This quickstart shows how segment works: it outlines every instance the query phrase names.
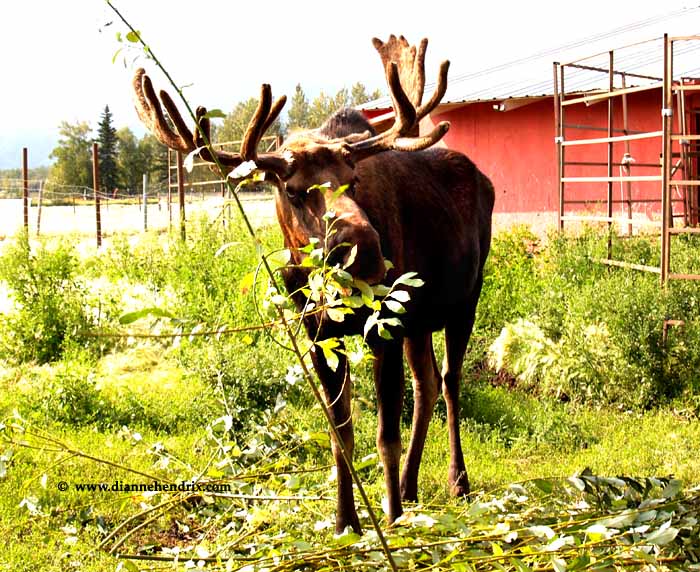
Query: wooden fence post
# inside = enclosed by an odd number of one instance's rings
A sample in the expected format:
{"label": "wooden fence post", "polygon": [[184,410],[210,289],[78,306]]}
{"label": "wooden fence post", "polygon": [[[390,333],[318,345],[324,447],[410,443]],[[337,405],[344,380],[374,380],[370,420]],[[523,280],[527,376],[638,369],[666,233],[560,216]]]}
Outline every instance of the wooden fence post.
{"label": "wooden fence post", "polygon": [[29,219],[29,206],[28,175],[28,148],[24,147],[22,155],[22,168],[23,190],[23,224],[25,229],[28,233]]}
{"label": "wooden fence post", "polygon": [[38,202],[37,219],[37,228],[36,233],[38,237],[40,233],[42,206],[43,195],[44,181],[40,181],[39,186]]}
{"label": "wooden fence post", "polygon": [[143,175],[143,228],[144,232],[147,231],[148,226],[147,207],[147,191],[148,177],[145,172]]}
{"label": "wooden fence post", "polygon": [[98,147],[98,143],[93,143],[93,180],[96,220],[96,232],[97,248],[101,247],[102,241],[101,216],[100,207],[99,182],[99,170]]}
{"label": "wooden fence post", "polygon": [[186,238],[186,231],[185,224],[186,220],[185,207],[184,174],[182,152],[177,151],[177,169],[178,191],[179,202],[180,230],[181,238],[184,242]]}

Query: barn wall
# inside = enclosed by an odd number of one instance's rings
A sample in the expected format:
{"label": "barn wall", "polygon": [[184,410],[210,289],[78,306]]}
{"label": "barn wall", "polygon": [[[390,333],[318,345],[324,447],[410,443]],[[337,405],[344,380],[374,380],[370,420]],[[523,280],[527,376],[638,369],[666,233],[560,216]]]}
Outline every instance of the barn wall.
{"label": "barn wall", "polygon": [[[492,179],[496,190],[496,213],[550,213],[558,211],[558,196],[556,176],[556,149],[554,141],[555,131],[552,99],[548,98],[505,112],[494,111],[492,103],[476,103],[431,116],[429,123],[448,120],[452,127],[443,140],[447,146],[464,152]],[[658,90],[628,95],[629,129],[641,131],[661,130],[661,94]],[[607,127],[607,105],[604,101],[590,106],[578,105],[567,107],[566,123]],[[637,163],[660,163],[661,137],[653,139],[629,141],[630,153]],[[607,162],[607,144],[592,146],[568,147],[566,152],[568,161],[588,161]],[[605,199],[607,195],[607,183],[584,184],[567,184],[567,199]],[[660,198],[660,183],[633,183],[632,198]],[[567,167],[567,176],[606,176],[607,166],[594,167]],[[606,137],[607,133],[600,131],[568,129],[566,139]],[[651,215],[659,210],[660,203],[635,204],[635,210]],[[621,100],[616,97],[614,122],[616,129],[623,126]],[[659,175],[660,169],[632,167],[631,175]],[[620,162],[626,150],[625,143],[615,143],[613,152],[614,162]],[[621,199],[623,189],[618,182],[614,188],[614,198]],[[620,176],[619,168],[615,167],[614,176]],[[424,125],[422,131],[427,130],[431,125]],[[623,206],[617,206],[616,211],[621,212]],[[576,207],[567,207],[568,212]]]}

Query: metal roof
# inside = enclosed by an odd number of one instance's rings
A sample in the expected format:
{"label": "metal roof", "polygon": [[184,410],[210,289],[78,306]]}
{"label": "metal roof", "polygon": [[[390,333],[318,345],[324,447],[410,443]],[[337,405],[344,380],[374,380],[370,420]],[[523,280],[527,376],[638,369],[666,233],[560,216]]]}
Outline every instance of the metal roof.
{"label": "metal roof", "polygon": [[[523,98],[551,97],[553,93],[553,62],[570,63],[574,61],[582,65],[608,70],[609,64],[609,50],[614,49],[614,70],[622,72],[659,78],[663,77],[663,33],[688,34],[700,29],[700,6],[679,10],[638,22],[562,46],[546,50],[486,69],[450,75],[447,91],[440,105],[482,102],[501,102]],[[691,77],[700,74],[700,40],[677,43],[674,52],[674,78]],[[585,69],[567,68],[565,85],[567,94],[608,88],[608,74]],[[368,110],[391,108],[391,99],[386,96],[357,107]],[[647,84],[656,80],[627,76],[626,86]],[[432,92],[435,84],[427,84],[425,89],[426,97]],[[616,75],[615,87],[621,87],[622,75]]]}

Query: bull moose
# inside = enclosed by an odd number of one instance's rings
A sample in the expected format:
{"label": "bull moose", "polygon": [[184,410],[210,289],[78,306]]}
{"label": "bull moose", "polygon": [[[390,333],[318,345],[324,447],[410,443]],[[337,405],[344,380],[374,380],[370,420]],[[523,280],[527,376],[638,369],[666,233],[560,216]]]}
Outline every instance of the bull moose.
{"label": "bull moose", "polygon": [[[306,283],[308,271],[299,266],[305,254],[300,251],[314,238],[324,242],[324,216],[332,200],[337,219],[335,232],[323,247],[336,255],[339,263],[347,262],[349,274],[370,284],[391,283],[396,277],[413,270],[425,283],[412,291],[402,319],[403,326],[388,339],[370,335],[378,413],[377,448],[383,463],[388,502],[388,518],[392,522],[402,514],[402,501],[417,501],[419,467],[432,411],[441,390],[445,398],[450,447],[448,482],[452,495],[468,495],[469,483],[461,446],[459,427],[459,390],[463,360],[472,329],[483,280],[483,270],[490,246],[494,189],[488,178],[462,153],[432,146],[445,135],[450,125],[442,121],[425,136],[416,136],[419,121],[436,108],[446,91],[449,62],[442,62],[434,95],[422,104],[425,83],[424,62],[427,39],[417,47],[392,35],[387,42],[372,40],[384,66],[395,117],[392,127],[378,135],[358,111],[344,110],[330,118],[323,127],[292,136],[279,151],[257,154],[258,142],[283,108],[285,97],[273,103],[269,84],[263,85],[256,113],[249,123],[239,154],[212,150],[202,145],[210,130],[205,108],[196,109],[197,126],[192,132],[165,91],[159,95],[175,127],[169,126],[150,80],[140,68],[134,78],[137,111],[142,121],[165,145],[188,154],[196,149],[205,161],[214,161],[213,152],[220,163],[231,168],[250,160],[276,182],[276,215],[293,260],[282,276],[289,293]],[[312,352],[312,360],[346,451],[352,456],[354,442],[351,409],[351,379],[346,357],[340,354],[338,368],[331,368],[321,351]],[[337,467],[337,497],[336,530],[340,532],[348,526],[359,532],[360,524],[355,507],[351,474],[334,439],[333,453]],[[318,313],[305,316],[305,327],[312,340],[362,334],[362,320],[333,321]],[[400,422],[405,381],[403,363],[404,354],[412,371],[414,394],[412,434],[401,474],[399,470],[401,453]],[[445,357],[441,373],[434,352],[431,333],[445,328]],[[294,301],[301,308],[306,304],[302,296]],[[339,196],[333,191],[345,186],[348,190]],[[386,271],[385,258],[393,262],[393,268]]]}

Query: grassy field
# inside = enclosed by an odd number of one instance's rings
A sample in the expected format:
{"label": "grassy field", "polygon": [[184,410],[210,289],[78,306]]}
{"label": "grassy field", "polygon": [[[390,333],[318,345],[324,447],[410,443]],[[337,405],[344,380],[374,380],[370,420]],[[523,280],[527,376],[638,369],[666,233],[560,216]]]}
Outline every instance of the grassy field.
{"label": "grassy field", "polygon": [[[266,284],[248,280],[256,266],[256,248],[245,240],[237,223],[226,227],[205,219],[191,224],[186,245],[164,234],[116,237],[102,253],[78,252],[65,240],[23,247],[21,240],[5,247],[0,273],[11,302],[2,306],[0,390],[0,529],[6,544],[0,552],[0,571],[207,569],[211,570],[380,569],[389,566],[364,511],[361,517],[366,534],[333,536],[335,482],[327,432],[321,413],[294,367],[294,358],[260,330],[217,336],[188,335],[260,323],[252,294],[258,292],[261,312]],[[693,569],[697,569],[700,468],[700,429],[697,369],[697,292],[684,285],[664,295],[645,277],[589,265],[603,241],[592,236],[542,245],[524,229],[496,237],[464,383],[462,437],[473,493],[469,501],[450,499],[446,484],[448,453],[444,410],[439,406],[430,430],[420,478],[420,505],[407,507],[407,518],[391,528],[382,522],[397,565],[413,569]],[[355,370],[356,462],[374,508],[382,515],[383,480],[375,449],[376,412],[367,362]],[[194,481],[231,486],[229,492],[155,492],[123,490],[124,485]],[[683,313],[687,326],[661,347],[658,316]],[[108,338],[115,333],[165,333],[182,332],[176,339]],[[264,251],[280,248],[278,231],[265,227],[260,234]],[[641,243],[616,245],[629,257],[647,253]],[[677,260],[693,265],[696,244],[689,244]],[[99,483],[122,490],[78,490],[77,485]],[[47,332],[63,336],[57,345],[42,343]],[[493,364],[498,350],[503,361],[498,373]],[[499,338],[510,325],[509,345]],[[607,343],[603,356],[595,344]]]}

